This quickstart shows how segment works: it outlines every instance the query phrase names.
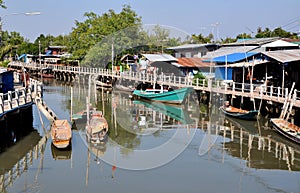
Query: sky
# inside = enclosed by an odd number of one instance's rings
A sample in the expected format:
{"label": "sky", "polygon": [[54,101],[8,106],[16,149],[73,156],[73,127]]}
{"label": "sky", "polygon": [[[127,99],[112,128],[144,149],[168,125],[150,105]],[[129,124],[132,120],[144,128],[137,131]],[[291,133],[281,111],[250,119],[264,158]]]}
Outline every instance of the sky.
{"label": "sky", "polygon": [[[122,10],[123,5],[129,5],[142,19],[143,24],[156,24],[170,26],[183,31],[190,35],[193,34],[202,34],[207,35],[212,32],[216,39],[229,37],[234,38],[241,33],[256,33],[258,27],[274,29],[280,27],[288,31],[295,32],[300,32],[300,0],[203,0],[103,0],[4,0],[7,9],[0,9],[0,16],[2,20],[2,29],[9,31],[17,31],[24,37],[32,42],[41,34],[57,36],[69,34],[75,26],[75,20],[84,21],[84,13],[91,12],[101,15],[111,9],[118,13]],[[41,12],[41,15],[25,16],[25,12]]]}

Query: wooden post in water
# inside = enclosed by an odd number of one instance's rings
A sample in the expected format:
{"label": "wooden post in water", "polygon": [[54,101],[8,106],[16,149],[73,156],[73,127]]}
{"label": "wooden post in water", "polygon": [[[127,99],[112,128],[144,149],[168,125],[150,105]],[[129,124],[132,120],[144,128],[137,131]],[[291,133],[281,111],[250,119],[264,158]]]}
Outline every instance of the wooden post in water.
{"label": "wooden post in water", "polygon": [[72,116],[73,114],[73,107],[72,109],[73,105],[73,88],[71,85],[71,99],[70,112],[70,119],[72,124],[73,122]]}

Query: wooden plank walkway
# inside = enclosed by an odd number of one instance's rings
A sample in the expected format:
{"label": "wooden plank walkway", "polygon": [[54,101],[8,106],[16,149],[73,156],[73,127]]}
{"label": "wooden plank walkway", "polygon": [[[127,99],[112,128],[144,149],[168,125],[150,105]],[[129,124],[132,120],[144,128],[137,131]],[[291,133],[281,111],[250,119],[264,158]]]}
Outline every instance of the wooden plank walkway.
{"label": "wooden plank walkway", "polygon": [[[64,66],[52,65],[53,73],[70,73],[75,74],[79,76],[84,75],[91,76],[95,78],[99,76],[104,76],[119,79],[124,79],[138,82],[151,83],[155,82],[162,85],[169,85],[173,87],[193,87],[197,91],[213,92],[213,93],[230,95],[237,96],[248,97],[252,99],[256,99],[270,101],[283,104],[285,102],[289,92],[288,88],[275,87],[271,86],[265,86],[264,84],[258,85],[246,83],[226,82],[220,80],[202,79],[193,80],[187,76],[176,76],[168,74],[161,74],[157,75],[146,73],[144,74],[131,71],[121,72],[123,73],[116,72],[112,72],[111,70],[99,68],[77,67]],[[295,107],[300,107],[300,95],[299,91],[295,90],[294,91],[296,95],[296,100],[294,104]],[[16,66],[20,67],[24,64],[18,62],[10,63],[11,66]],[[30,65],[26,64],[26,68],[30,68]],[[36,68],[36,65],[33,65],[33,68]]]}

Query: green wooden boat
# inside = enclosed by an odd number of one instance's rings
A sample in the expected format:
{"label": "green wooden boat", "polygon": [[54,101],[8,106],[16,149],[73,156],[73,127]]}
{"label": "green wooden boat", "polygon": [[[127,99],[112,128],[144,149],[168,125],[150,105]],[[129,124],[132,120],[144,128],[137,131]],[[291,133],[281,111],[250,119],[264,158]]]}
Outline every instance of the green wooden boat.
{"label": "green wooden boat", "polygon": [[167,103],[178,104],[182,104],[182,103],[188,94],[193,91],[193,88],[191,87],[184,87],[186,88],[182,88],[174,90],[153,89],[139,90],[135,90],[133,91],[133,95],[136,96],[150,100],[162,102]]}

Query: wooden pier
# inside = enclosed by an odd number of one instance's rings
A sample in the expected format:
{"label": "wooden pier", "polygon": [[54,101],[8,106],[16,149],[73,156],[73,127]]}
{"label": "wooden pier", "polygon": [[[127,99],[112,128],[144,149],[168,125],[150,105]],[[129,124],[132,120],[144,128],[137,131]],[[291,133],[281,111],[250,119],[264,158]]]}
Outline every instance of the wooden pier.
{"label": "wooden pier", "polygon": [[[131,71],[121,72],[112,71],[107,69],[99,68],[78,67],[64,66],[52,65],[51,67],[56,78],[65,81],[71,81],[77,78],[91,76],[95,82],[98,77],[109,77],[113,80],[118,80],[122,79],[129,80],[137,82],[149,83],[153,83],[155,82],[162,85],[169,85],[173,87],[193,87],[195,91],[220,94],[230,95],[234,97],[236,96],[247,97],[253,100],[263,100],[271,102],[279,103],[283,104],[286,100],[290,91],[286,88],[270,86],[263,84],[259,85],[255,84],[243,83],[232,82],[219,80],[205,79],[195,79],[193,80],[186,76],[176,76],[168,74],[161,74],[157,75],[145,73],[146,74]],[[19,62],[13,62],[8,65],[12,68],[17,69],[25,66],[25,68],[31,68],[30,64],[25,65]],[[296,90],[293,91],[296,95],[296,99],[294,105],[296,107],[300,107],[300,92]],[[33,69],[37,69],[36,65],[33,65]],[[48,65],[44,67],[49,67]]]}

